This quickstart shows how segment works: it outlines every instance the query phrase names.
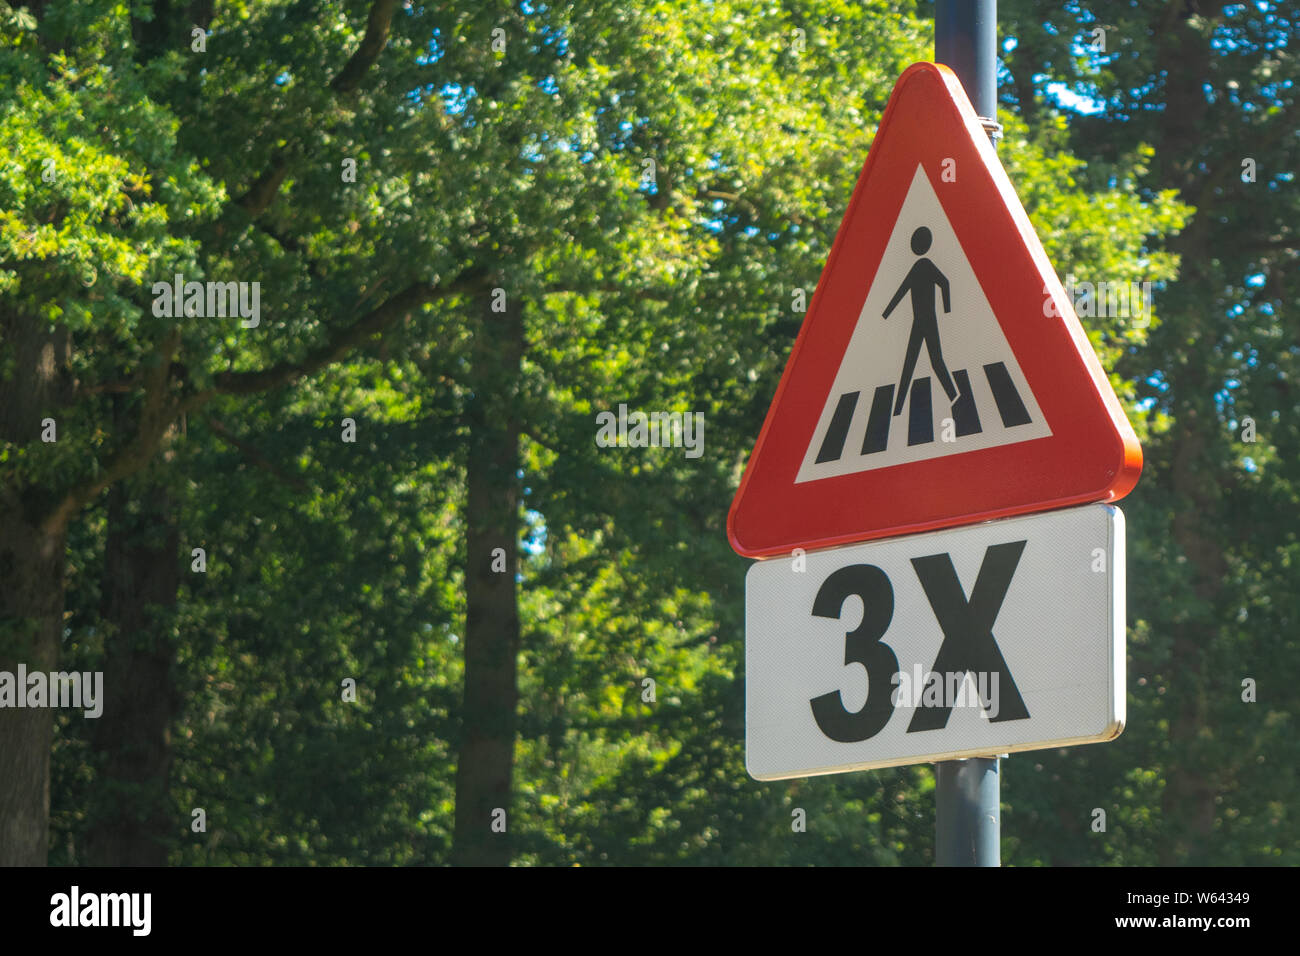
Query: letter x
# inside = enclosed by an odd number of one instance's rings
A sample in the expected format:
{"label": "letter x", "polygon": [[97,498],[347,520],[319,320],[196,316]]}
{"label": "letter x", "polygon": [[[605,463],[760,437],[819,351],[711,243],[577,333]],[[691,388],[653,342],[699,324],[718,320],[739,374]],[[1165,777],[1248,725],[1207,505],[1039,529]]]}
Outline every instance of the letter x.
{"label": "letter x", "polygon": [[[930,671],[941,674],[973,672],[999,673],[1000,710],[992,722],[1029,718],[1028,711],[992,633],[993,626],[1026,543],[1024,540],[987,547],[969,602],[966,598],[948,553],[911,559],[912,563],[945,637]],[[950,702],[938,707],[917,707],[906,732],[943,729],[953,708]]]}

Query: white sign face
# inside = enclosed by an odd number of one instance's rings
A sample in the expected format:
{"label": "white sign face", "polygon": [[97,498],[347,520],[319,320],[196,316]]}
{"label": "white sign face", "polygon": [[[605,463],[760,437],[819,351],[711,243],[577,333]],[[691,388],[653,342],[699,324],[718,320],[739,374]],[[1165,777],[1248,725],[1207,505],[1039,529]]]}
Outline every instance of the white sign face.
{"label": "white sign face", "polygon": [[918,166],[795,481],[810,481],[1042,438],[1052,434],[922,165]]}
{"label": "white sign face", "polygon": [[746,763],[752,777],[771,780],[1105,741],[1120,735],[1125,719],[1125,600],[1123,515],[1113,505],[1093,505],[755,562],[746,577]]}

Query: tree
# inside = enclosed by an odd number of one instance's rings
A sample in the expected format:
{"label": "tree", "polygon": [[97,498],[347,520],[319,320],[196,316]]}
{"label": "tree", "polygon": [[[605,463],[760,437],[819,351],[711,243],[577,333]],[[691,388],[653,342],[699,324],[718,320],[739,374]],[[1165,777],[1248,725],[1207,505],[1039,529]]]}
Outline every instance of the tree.
{"label": "tree", "polygon": [[[452,248],[428,255],[426,243],[403,244],[401,256],[384,255],[384,245],[406,232],[442,234],[439,217],[412,211],[433,183],[409,185],[405,175],[416,138],[438,125],[439,109],[418,109],[409,98],[421,69],[404,28],[427,37],[430,27],[396,13],[397,3],[376,0],[361,22],[337,35],[323,24],[348,21],[340,5],[319,24],[297,7],[232,8],[210,22],[211,6],[180,10],[161,3],[133,18],[114,5],[44,4],[32,14],[6,8],[5,72],[16,80],[4,103],[3,149],[23,162],[6,165],[0,190],[7,211],[0,232],[4,304],[3,455],[3,566],[14,570],[16,586],[5,594],[0,666],[55,667],[62,632],[64,552],[68,524],[105,490],[141,470],[175,439],[185,421],[222,397],[249,397],[312,375],[433,302],[469,290],[469,274]],[[51,713],[45,709],[0,713],[0,775],[10,782],[0,794],[0,863],[36,863],[45,859]],[[234,282],[268,292],[249,314],[173,314],[164,288],[176,274],[191,282]],[[392,166],[377,161],[375,174],[349,180],[345,160],[366,161],[368,149],[382,148],[398,127],[407,137]],[[279,40],[299,26],[291,69],[263,79],[261,64],[280,61]],[[392,83],[376,81],[372,69],[387,52]]]}
{"label": "tree", "polygon": [[[7,16],[0,146],[25,162],[0,166],[0,296],[4,354],[0,538],[19,586],[3,599],[10,661],[54,663],[66,626],[69,661],[100,663],[120,682],[148,679],[159,697],[92,732],[58,715],[57,859],[212,862],[921,862],[930,850],[926,770],[769,786],[748,780],[742,762],[742,571],[723,535],[726,507],[801,319],[796,292],[810,296],[895,76],[929,51],[924,13],[881,3],[488,5],[432,9],[377,2],[140,8],[58,3]],[[1178,228],[1183,211],[1167,192],[1137,193],[1148,154],[1135,148],[1081,170],[1055,118],[1028,130],[1008,117],[1004,159],[1061,271],[1130,270],[1152,237]],[[0,712],[0,862],[42,862],[51,712]],[[619,407],[704,414],[703,451],[599,447],[595,415]],[[260,316],[167,314],[166,282],[259,282]],[[1139,352],[1145,333],[1125,321],[1098,321],[1091,335],[1107,360]],[[848,806],[869,825],[827,824],[820,809]],[[814,817],[804,842],[789,843],[793,808]],[[1151,274],[1172,277],[1174,257],[1154,255]],[[58,441],[39,440],[44,417],[56,418]],[[194,571],[192,548],[205,548],[207,571]]]}
{"label": "tree", "polygon": [[[1196,210],[1186,229],[1150,245],[1181,258],[1179,280],[1155,288],[1160,317],[1145,349],[1124,355],[1116,370],[1135,385],[1145,428],[1146,469],[1128,509],[1133,547],[1131,581],[1130,727],[1118,745],[1041,760],[1047,769],[1075,780],[1106,779],[1103,798],[1121,822],[1122,841],[1076,845],[1061,861],[1104,859],[1170,864],[1294,863],[1295,823],[1283,810],[1293,785],[1297,753],[1287,698],[1261,692],[1250,704],[1244,681],[1284,688],[1294,683],[1296,603],[1288,566],[1295,548],[1293,458],[1279,452],[1295,440],[1294,347],[1289,340],[1284,304],[1296,300],[1296,66],[1286,51],[1296,29],[1283,4],[1099,3],[1046,15],[1036,5],[1011,2],[1004,23],[1019,42],[1006,58],[1021,109],[1050,115],[1068,128],[1070,149],[1088,162],[1088,181],[1141,140],[1153,149],[1133,185],[1146,199],[1173,190]],[[1061,101],[1061,88],[1078,97]]]}

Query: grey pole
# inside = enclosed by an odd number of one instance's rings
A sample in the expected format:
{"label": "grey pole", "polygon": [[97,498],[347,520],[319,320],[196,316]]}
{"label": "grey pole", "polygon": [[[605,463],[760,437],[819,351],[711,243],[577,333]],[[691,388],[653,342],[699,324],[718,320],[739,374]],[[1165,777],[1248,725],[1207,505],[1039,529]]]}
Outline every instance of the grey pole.
{"label": "grey pole", "polygon": [[[936,866],[1000,866],[1000,770],[997,756],[938,762],[936,766]],[[995,146],[1001,131],[996,119],[996,0],[935,0],[935,61],[951,68],[958,77]]]}
{"label": "grey pole", "polygon": [[998,757],[944,761],[936,764],[936,866],[1000,866],[1000,770]]}
{"label": "grey pole", "polygon": [[1001,130],[996,121],[997,89],[996,0],[935,0],[935,61],[951,68],[960,80],[977,114],[983,120],[995,143]]}

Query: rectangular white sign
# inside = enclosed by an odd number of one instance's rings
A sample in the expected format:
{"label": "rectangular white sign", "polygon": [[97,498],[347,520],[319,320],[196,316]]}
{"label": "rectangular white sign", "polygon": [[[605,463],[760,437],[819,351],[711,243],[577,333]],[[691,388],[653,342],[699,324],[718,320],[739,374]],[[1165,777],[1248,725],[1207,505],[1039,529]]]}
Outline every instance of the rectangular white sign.
{"label": "rectangular white sign", "polygon": [[1112,740],[1122,731],[1125,717],[1125,600],[1123,515],[1113,505],[1093,505],[755,562],[746,577],[746,763],[752,777],[771,780]]}

